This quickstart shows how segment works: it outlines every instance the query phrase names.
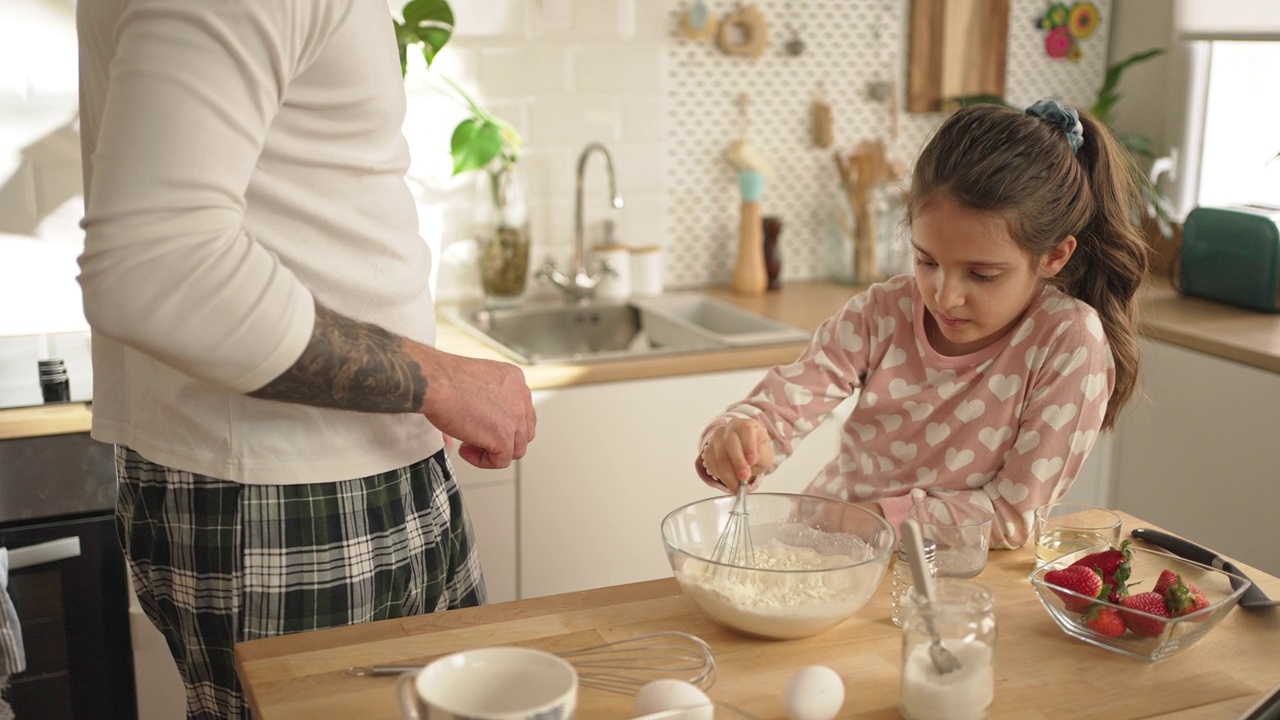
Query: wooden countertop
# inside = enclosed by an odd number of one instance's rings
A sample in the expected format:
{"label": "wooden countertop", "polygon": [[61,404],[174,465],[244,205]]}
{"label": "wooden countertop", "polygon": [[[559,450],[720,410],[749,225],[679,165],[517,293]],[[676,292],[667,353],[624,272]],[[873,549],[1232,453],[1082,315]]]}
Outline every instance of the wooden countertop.
{"label": "wooden countertop", "polygon": [[[343,671],[353,665],[422,664],[449,652],[490,645],[527,645],[557,652],[659,631],[676,630],[695,634],[709,643],[715,653],[718,678],[707,694],[765,718],[782,718],[781,695],[787,681],[800,666],[825,664],[845,680],[846,700],[840,718],[897,718],[901,630],[891,624],[890,577],[886,576],[873,598],[857,615],[831,631],[803,640],[771,641],[746,638],[716,626],[683,595],[672,578],[368,624],[251,641],[236,645],[237,668],[258,720],[397,719],[394,678],[350,677]],[[1280,608],[1246,611],[1236,608],[1191,650],[1152,664],[1088,645],[1061,632],[1040,605],[1026,577],[1034,564],[1031,546],[1018,550],[992,552],[987,569],[976,579],[994,592],[997,622],[995,718],[1218,718],[1234,720],[1266,691],[1280,683]],[[577,716],[586,720],[633,717],[633,698],[582,687]],[[1248,566],[1240,568],[1272,597],[1280,597],[1280,580]],[[1150,526],[1126,514],[1124,527]]]}
{"label": "wooden countertop", "polygon": [[[1280,374],[1280,314],[1262,313],[1178,295],[1163,278],[1152,278],[1141,292],[1144,314],[1142,332],[1148,337]],[[803,348],[803,343],[774,346],[730,349],[660,357],[582,364],[522,366],[528,385],[535,390],[595,383],[765,367],[793,360]],[[803,329],[812,330],[862,288],[821,280],[787,283],[782,290],[757,297],[738,297],[726,288],[704,288],[705,293]],[[89,406],[78,402],[67,406],[48,406],[0,410],[0,439],[87,431],[89,427]],[[465,356],[502,360],[510,359],[459,329],[442,314],[439,318],[438,347]]]}

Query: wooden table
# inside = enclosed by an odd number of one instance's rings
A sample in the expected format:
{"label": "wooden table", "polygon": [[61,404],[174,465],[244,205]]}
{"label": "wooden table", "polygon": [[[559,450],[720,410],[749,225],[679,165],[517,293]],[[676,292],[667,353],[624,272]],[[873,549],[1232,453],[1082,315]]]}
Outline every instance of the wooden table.
{"label": "wooden table", "polygon": [[[425,663],[444,653],[488,645],[527,645],[556,652],[668,629],[696,634],[713,646],[719,677],[707,694],[769,719],[784,718],[780,697],[787,681],[798,668],[812,664],[828,665],[843,677],[847,696],[840,718],[897,718],[901,631],[890,622],[890,583],[887,575],[874,597],[856,616],[835,629],[812,638],[792,641],[765,641],[739,636],[712,623],[685,597],[671,578],[422,616],[245,642],[236,647],[238,670],[257,720],[316,720],[326,718],[398,718],[392,678],[348,677],[343,670],[354,665]],[[1054,624],[1037,600],[1026,576],[1034,564],[1030,547],[1014,551],[994,551],[979,580],[995,594],[997,625],[995,718],[1161,718],[1234,720],[1266,691],[1280,683],[1280,608],[1247,611],[1237,608],[1191,650],[1156,663],[1136,660],[1071,639]],[[633,717],[633,698],[582,688],[578,716],[584,720]],[[1273,598],[1280,597],[1280,580],[1244,565],[1242,569]],[[1151,525],[1126,515],[1125,529]]]}

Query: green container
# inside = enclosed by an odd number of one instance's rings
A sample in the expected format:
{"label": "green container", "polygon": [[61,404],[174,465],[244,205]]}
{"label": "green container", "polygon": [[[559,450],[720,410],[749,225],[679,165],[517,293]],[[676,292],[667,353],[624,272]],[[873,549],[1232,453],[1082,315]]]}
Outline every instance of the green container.
{"label": "green container", "polygon": [[1280,211],[1280,207],[1257,205],[1242,205],[1221,208],[1199,207],[1189,213],[1184,226],[1179,275],[1181,289],[1185,294],[1261,311],[1280,312]]}

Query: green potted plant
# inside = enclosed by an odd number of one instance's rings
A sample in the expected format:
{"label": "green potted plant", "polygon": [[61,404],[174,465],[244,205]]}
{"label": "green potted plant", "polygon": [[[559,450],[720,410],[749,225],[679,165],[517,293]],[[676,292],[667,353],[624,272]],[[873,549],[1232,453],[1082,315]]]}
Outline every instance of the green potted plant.
{"label": "green potted plant", "polygon": [[[516,164],[524,141],[514,127],[485,110],[458,84],[441,73],[434,73],[470,113],[454,129],[449,142],[454,176],[478,169],[485,172],[485,195],[489,204],[482,216],[480,234],[483,244],[480,263],[481,279],[486,295],[495,302],[516,301],[524,291],[528,268],[529,238],[527,205]],[[403,74],[407,74],[409,48],[419,47],[428,68],[453,35],[454,23],[452,9],[446,0],[410,0],[401,11],[401,19],[393,19]]]}

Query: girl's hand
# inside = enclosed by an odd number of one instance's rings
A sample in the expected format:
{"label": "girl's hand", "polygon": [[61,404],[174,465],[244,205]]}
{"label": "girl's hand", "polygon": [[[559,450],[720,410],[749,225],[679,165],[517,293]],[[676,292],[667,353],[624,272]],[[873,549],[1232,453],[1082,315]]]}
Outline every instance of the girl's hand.
{"label": "girl's hand", "polygon": [[735,419],[726,424],[715,428],[709,436],[702,451],[701,460],[706,471],[725,486],[731,493],[736,492],[739,484],[748,481],[751,477],[762,474],[774,464],[774,454],[771,441],[763,424],[753,419]]}

